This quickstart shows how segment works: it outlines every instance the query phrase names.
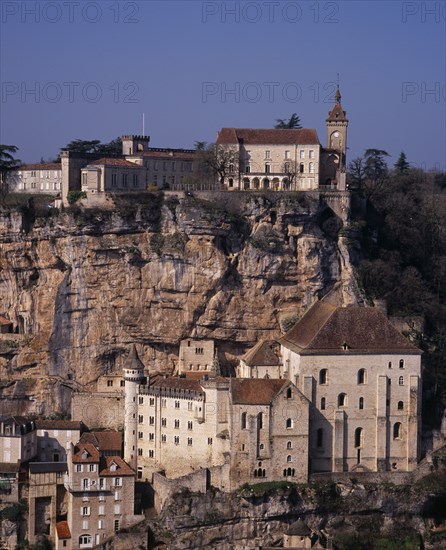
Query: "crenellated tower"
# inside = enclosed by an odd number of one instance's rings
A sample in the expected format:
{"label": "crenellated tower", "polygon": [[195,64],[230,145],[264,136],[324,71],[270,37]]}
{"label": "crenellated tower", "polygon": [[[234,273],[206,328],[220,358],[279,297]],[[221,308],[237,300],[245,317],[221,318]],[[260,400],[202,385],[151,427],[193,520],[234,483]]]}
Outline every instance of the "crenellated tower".
{"label": "crenellated tower", "polygon": [[138,435],[137,431],[138,423],[138,389],[140,385],[145,383],[144,366],[138,355],[134,343],[131,348],[123,369],[123,373],[125,382],[125,403],[124,426],[124,459],[132,468],[136,470],[137,464],[137,441]]}

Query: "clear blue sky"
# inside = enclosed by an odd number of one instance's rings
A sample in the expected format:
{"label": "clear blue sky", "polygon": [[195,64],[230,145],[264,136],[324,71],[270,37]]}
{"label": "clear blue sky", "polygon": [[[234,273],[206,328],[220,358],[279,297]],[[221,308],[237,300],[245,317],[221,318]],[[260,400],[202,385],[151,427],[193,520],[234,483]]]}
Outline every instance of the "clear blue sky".
{"label": "clear blue sky", "polygon": [[226,1],[91,1],[80,0],[28,2],[1,0],[1,54],[0,143],[18,145],[21,160],[32,163],[57,154],[59,148],[76,138],[108,141],[125,133],[142,133],[142,113],[145,113],[145,129],[154,147],[193,147],[194,140],[214,141],[217,130],[224,126],[272,128],[276,118],[287,118],[296,111],[304,127],[316,127],[321,143],[325,146],[325,119],[330,108],[337,72],[340,76],[342,99],[349,121],[349,160],[361,154],[367,147],[385,149],[392,155],[391,164],[403,149],[411,163],[446,170],[446,43],[446,1],[401,2],[397,1]]}

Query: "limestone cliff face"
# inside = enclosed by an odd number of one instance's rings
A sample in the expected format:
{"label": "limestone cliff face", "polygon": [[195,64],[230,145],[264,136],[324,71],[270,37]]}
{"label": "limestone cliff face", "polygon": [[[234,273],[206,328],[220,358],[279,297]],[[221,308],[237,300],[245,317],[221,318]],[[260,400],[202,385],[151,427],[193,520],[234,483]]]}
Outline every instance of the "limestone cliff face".
{"label": "limestone cliff face", "polygon": [[32,208],[21,212],[0,211],[0,314],[12,320],[17,336],[2,335],[0,342],[0,395],[18,398],[1,401],[14,412],[68,412],[71,387],[93,389],[98,375],[120,369],[130,344],[136,343],[142,359],[150,370],[171,371],[175,363],[180,339],[191,335],[216,339],[224,363],[228,364],[263,336],[279,336],[282,323],[299,314],[316,299],[340,284],[340,303],[356,302],[348,254],[339,245],[337,234],[341,221],[318,198],[302,194],[285,196],[223,195],[211,201],[202,198],[148,195],[144,198],[120,200],[111,208],[75,208],[61,213],[49,212],[39,218]]}

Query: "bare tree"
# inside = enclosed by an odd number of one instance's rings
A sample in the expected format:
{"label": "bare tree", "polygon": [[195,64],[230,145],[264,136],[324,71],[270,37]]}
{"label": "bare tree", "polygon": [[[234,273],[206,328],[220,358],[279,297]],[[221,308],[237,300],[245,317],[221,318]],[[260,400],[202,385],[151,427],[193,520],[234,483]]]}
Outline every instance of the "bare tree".
{"label": "bare tree", "polygon": [[230,145],[209,144],[204,151],[200,151],[197,153],[200,157],[201,163],[205,171],[207,171],[217,178],[221,185],[223,185],[227,177],[238,176],[239,160],[239,156],[238,149]]}
{"label": "bare tree", "polygon": [[289,185],[289,189],[292,189],[295,182],[297,178],[297,162],[294,160],[288,159],[283,162],[282,168],[282,172],[284,173]]}

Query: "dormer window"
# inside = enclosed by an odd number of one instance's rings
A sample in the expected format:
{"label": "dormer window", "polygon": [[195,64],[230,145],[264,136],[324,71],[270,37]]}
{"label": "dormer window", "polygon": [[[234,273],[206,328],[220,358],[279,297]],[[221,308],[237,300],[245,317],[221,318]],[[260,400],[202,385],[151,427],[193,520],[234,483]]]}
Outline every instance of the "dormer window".
{"label": "dormer window", "polygon": [[343,348],[343,350],[347,350],[350,349],[347,343],[345,341],[342,346]]}
{"label": "dormer window", "polygon": [[82,456],[83,459],[87,459],[90,456],[87,450],[85,449],[84,449],[81,456]]}
{"label": "dormer window", "polygon": [[115,462],[112,462],[110,466],[110,471],[114,472],[115,471],[117,470],[117,466]]}

